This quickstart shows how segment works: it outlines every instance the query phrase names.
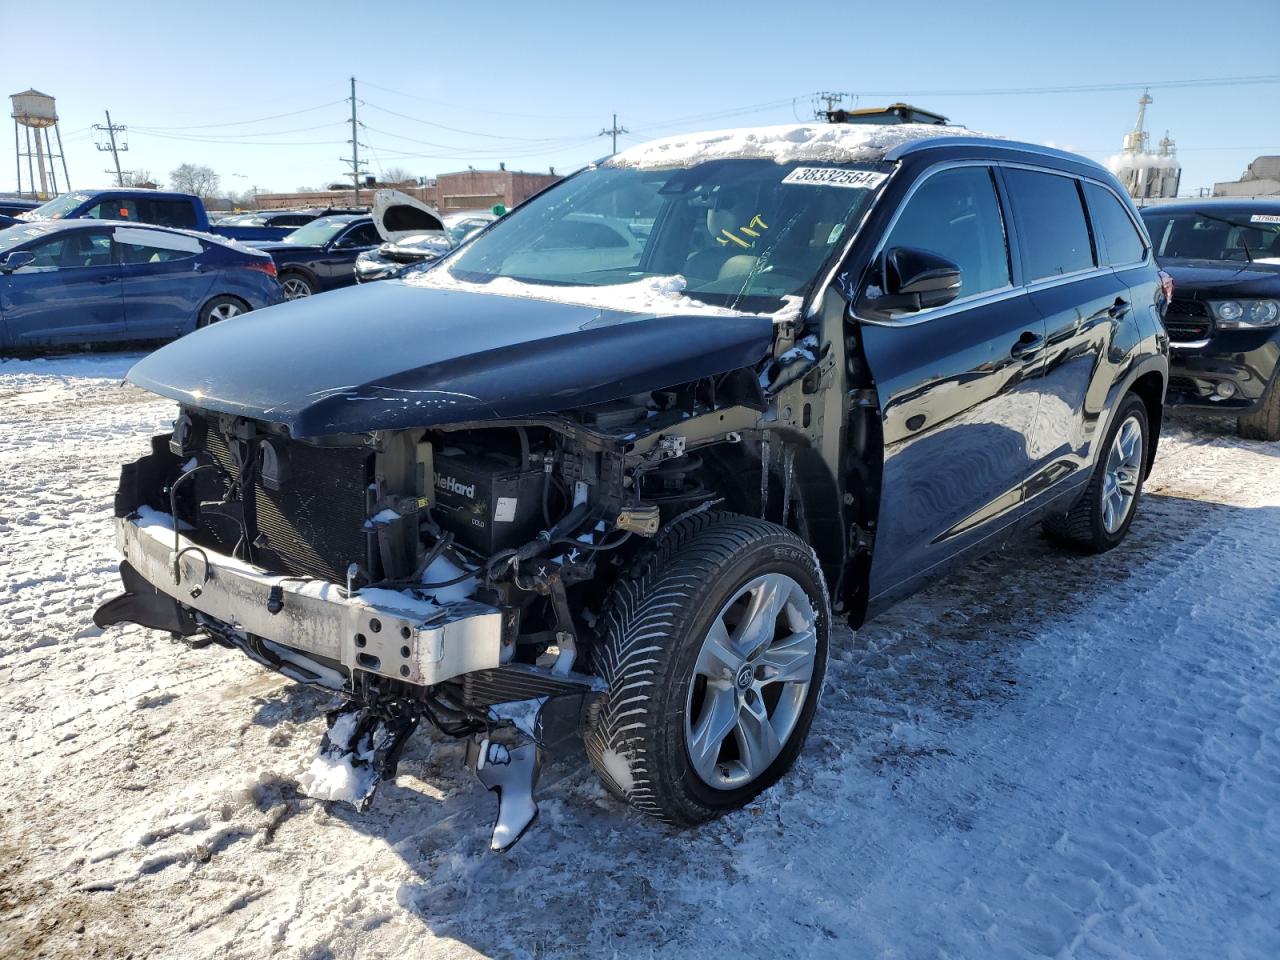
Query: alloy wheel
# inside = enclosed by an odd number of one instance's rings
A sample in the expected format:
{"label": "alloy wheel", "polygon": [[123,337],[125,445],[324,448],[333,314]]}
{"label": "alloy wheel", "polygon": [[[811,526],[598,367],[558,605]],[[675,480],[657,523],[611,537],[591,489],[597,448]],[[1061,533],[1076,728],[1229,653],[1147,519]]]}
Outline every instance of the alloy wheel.
{"label": "alloy wheel", "polygon": [[1142,427],[1137,417],[1131,415],[1122,424],[1116,435],[1107,457],[1102,487],[1103,524],[1108,533],[1115,534],[1124,524],[1133,508],[1142,474],[1144,444]]}
{"label": "alloy wheel", "polygon": [[799,722],[813,677],[817,650],[817,615],[807,594],[793,578],[779,572],[756,577],[740,588],[716,616],[703,641],[695,666],[685,713],[685,739],[689,759],[698,776],[711,787],[727,790],[743,786],[762,776],[778,756]]}
{"label": "alloy wheel", "polygon": [[232,318],[239,315],[243,312],[239,306],[233,303],[223,303],[216,306],[210,311],[209,322],[212,323]]}
{"label": "alloy wheel", "polygon": [[310,285],[305,281],[295,277],[285,278],[282,284],[283,291],[286,298],[290,300],[310,296],[312,292]]}

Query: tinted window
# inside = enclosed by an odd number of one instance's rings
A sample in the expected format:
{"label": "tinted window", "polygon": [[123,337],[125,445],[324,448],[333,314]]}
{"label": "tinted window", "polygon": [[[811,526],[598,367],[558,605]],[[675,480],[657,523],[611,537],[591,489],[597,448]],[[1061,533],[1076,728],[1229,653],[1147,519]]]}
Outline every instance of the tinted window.
{"label": "tinted window", "polygon": [[1108,262],[1112,264],[1126,264],[1141,260],[1145,252],[1145,243],[1120,200],[1108,190],[1095,184],[1086,182],[1084,188],[1096,235],[1101,235]]}
{"label": "tinted window", "polygon": [[133,264],[159,263],[190,258],[196,256],[195,252],[188,250],[182,250],[156,246],[142,243],[117,241],[121,251],[121,256],[124,263]]}
{"label": "tinted window", "polygon": [[886,247],[911,247],[934,252],[950,259],[961,267],[962,284],[959,296],[964,297],[1007,286],[1011,281],[1007,246],[1000,208],[988,168],[976,166],[946,170],[930,177],[910,196],[886,242]]}
{"label": "tinted window", "polygon": [[112,261],[110,236],[105,233],[92,233],[76,231],[64,233],[28,248],[35,256],[35,261],[17,272],[30,272],[87,267],[97,267],[110,265]]}
{"label": "tinted window", "polygon": [[157,225],[181,228],[194,228],[196,224],[194,205],[190,201],[168,200],[143,200],[143,220]]}
{"label": "tinted window", "polygon": [[1067,274],[1095,266],[1089,232],[1076,182],[1073,178],[1013,168],[1005,170],[1011,201],[1020,230],[1020,237],[1030,281]]}
{"label": "tinted window", "polygon": [[340,242],[343,247],[354,247],[375,245],[381,242],[380,236],[372,222],[354,227],[342,237]]}

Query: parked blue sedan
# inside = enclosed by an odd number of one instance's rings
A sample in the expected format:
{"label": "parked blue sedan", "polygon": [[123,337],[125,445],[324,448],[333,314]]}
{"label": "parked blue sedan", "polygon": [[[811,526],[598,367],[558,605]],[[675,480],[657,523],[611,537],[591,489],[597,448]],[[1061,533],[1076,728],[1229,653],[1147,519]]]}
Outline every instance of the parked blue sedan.
{"label": "parked blue sedan", "polygon": [[272,258],[233,241],[190,231],[120,222],[85,220],[27,222],[0,230],[0,351],[11,352],[72,345],[172,339],[208,324],[280,302],[283,298]]}

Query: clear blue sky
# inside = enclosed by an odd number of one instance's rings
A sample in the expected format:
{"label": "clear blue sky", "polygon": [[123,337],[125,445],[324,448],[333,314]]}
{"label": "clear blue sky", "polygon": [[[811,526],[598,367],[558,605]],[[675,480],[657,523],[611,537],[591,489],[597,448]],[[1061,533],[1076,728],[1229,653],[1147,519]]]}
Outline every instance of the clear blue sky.
{"label": "clear blue sky", "polygon": [[[364,151],[373,172],[396,165],[421,176],[505,161],[512,168],[566,171],[608,152],[608,139],[595,136],[616,109],[628,143],[687,130],[810,119],[814,90],[862,91],[864,107],[901,97],[977,129],[1075,149],[1099,160],[1116,150],[1133,121],[1140,89],[1030,95],[942,95],[939,91],[1161,81],[1277,74],[1280,1],[1208,6],[1195,0],[1034,2],[736,2],[377,3],[155,2],[100,3],[64,0],[39,8],[17,0],[0,0],[5,95],[31,87],[56,96],[73,187],[107,184],[110,156],[95,150],[88,126],[103,121],[103,109],[130,129],[124,167],[146,169],[163,182],[181,161],[207,163],[221,174],[224,187],[286,190],[336,181],[346,168],[349,77],[357,77]],[[1155,141],[1168,128],[1184,164],[1183,191],[1238,177],[1254,155],[1280,152],[1280,84],[1154,90],[1147,123]],[[0,156],[0,191],[16,186],[9,127]]]}

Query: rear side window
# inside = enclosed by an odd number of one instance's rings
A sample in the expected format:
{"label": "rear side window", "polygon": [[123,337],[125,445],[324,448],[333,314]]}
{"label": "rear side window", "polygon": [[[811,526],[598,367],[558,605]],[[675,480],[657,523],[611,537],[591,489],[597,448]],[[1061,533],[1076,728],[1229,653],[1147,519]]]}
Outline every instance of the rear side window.
{"label": "rear side window", "polygon": [[162,226],[181,228],[193,228],[197,226],[194,205],[188,201],[155,199],[141,201],[143,221]]}
{"label": "rear side window", "polygon": [[908,200],[886,240],[885,248],[910,247],[934,252],[951,260],[961,267],[961,298],[1008,286],[1011,282],[1008,251],[1003,220],[989,169],[980,165],[946,170],[928,177]]}
{"label": "rear side window", "polygon": [[1100,253],[1105,252],[1107,262],[1114,265],[1128,264],[1142,259],[1145,254],[1146,245],[1121,201],[1108,190],[1096,184],[1085,182],[1084,189],[1096,236],[1100,236],[1102,241]]}
{"label": "rear side window", "polygon": [[1089,269],[1095,265],[1089,232],[1076,179],[1069,177],[1010,167],[1004,172],[1018,225],[1029,282]]}

